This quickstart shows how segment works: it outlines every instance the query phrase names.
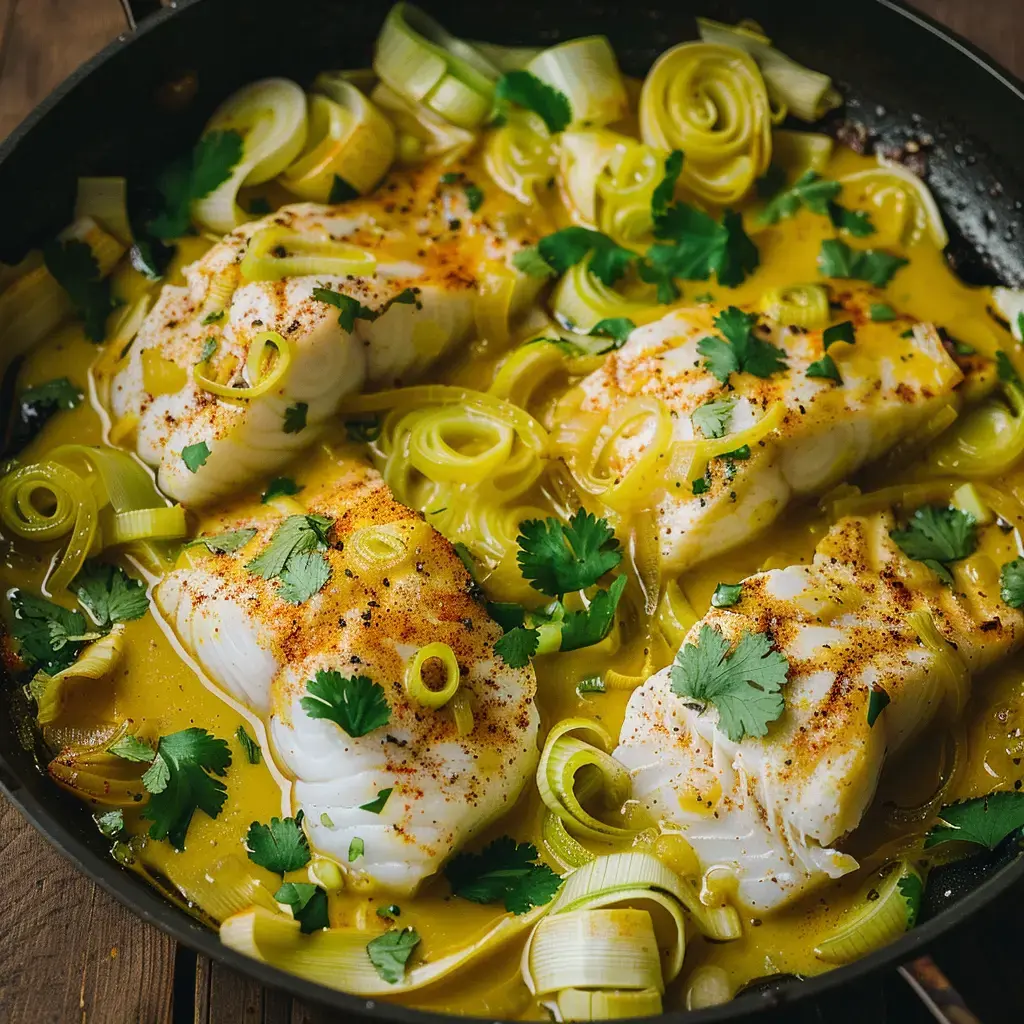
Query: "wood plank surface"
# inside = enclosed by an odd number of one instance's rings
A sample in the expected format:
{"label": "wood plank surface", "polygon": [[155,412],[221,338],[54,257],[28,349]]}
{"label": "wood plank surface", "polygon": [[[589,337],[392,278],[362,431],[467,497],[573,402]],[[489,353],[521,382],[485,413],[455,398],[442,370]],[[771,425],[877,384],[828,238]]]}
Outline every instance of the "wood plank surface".
{"label": "wood plank surface", "polygon": [[[0,1022],[6,1024],[187,1024],[326,1024],[337,1017],[319,1009],[306,1007],[201,957],[181,956],[175,985],[175,945],[168,937],[133,917],[66,862],[0,796]],[[62,78],[125,28],[119,0],[0,0],[0,138],[4,137]],[[917,0],[914,5],[967,37],[1024,77],[1024,0]]]}

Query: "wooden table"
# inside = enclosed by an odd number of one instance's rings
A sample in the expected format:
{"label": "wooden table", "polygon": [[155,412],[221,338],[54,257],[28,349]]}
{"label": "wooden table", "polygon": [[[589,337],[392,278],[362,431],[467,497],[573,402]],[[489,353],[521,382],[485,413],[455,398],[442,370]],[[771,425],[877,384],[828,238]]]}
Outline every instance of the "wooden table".
{"label": "wooden table", "polygon": [[[60,857],[0,795],[0,1022],[7,1024],[151,1024],[315,1024],[333,1019],[331,1013],[299,1004],[176,946],[171,939],[133,916]],[[5,137],[31,108],[76,67],[124,29],[124,16],[118,0],[0,0],[0,138]],[[940,19],[996,56],[1003,63],[1024,77],[1024,0],[916,0],[916,6]],[[977,1009],[975,996],[947,959],[956,960],[956,949],[938,958]],[[1009,996],[1016,1006],[1024,1005],[1024,988]]]}

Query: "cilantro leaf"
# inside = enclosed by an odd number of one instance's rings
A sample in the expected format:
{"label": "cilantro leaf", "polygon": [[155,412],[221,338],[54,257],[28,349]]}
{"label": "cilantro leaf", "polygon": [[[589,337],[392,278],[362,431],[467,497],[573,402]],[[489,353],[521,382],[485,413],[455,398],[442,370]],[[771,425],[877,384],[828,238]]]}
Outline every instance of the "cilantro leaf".
{"label": "cilantro leaf", "polygon": [[364,444],[376,441],[380,436],[382,429],[382,425],[379,417],[374,416],[366,419],[345,421],[346,437],[351,441]]}
{"label": "cilantro leaf", "polygon": [[20,393],[17,400],[18,416],[12,425],[9,449],[16,451],[28,444],[58,411],[75,409],[84,398],[84,393],[65,376],[29,387]]}
{"label": "cilantro leaf", "polygon": [[809,364],[805,372],[805,376],[809,378],[816,378],[829,379],[840,385],[843,383],[838,367],[831,355],[825,354],[822,358]]}
{"label": "cilantro leaf", "polygon": [[119,808],[94,817],[99,830],[105,837],[115,839],[123,833],[125,828],[124,821],[123,810]]}
{"label": "cilantro leaf", "polygon": [[284,416],[284,424],[283,429],[285,433],[297,433],[305,429],[307,422],[308,403],[303,402],[299,402],[286,408]]}
{"label": "cilantro leaf", "polygon": [[948,569],[949,564],[966,558],[975,550],[977,543],[975,518],[968,513],[956,508],[929,505],[916,510],[907,525],[906,529],[890,531],[890,537],[909,558],[924,562],[946,583],[952,582]]}
{"label": "cilantro leaf", "polygon": [[516,914],[526,913],[531,907],[544,905],[552,900],[563,882],[546,864],[537,863],[539,856],[536,847],[528,843],[518,843],[509,836],[501,836],[493,841],[479,853],[460,853],[446,865],[445,874],[455,896],[477,903],[485,904],[503,901],[507,910]]}
{"label": "cilantro leaf", "polygon": [[196,473],[200,467],[205,464],[212,451],[204,440],[200,442],[186,446],[182,449],[181,456],[184,463],[191,473]]}
{"label": "cilantro leaf", "polygon": [[510,668],[522,668],[529,664],[530,659],[536,652],[539,645],[540,635],[538,629],[521,626],[517,626],[510,629],[500,638],[495,642],[494,650]]}
{"label": "cilantro leaf", "polygon": [[[636,258],[636,254],[619,245],[606,235],[598,231],[578,226],[570,226],[546,236],[537,243],[536,252],[553,272],[562,274],[589,256],[588,271],[610,288],[624,275],[629,266]],[[514,263],[520,269],[524,269],[514,257]]]}
{"label": "cilantro leaf", "polygon": [[329,194],[328,199],[329,204],[334,205],[349,201],[358,198],[360,192],[339,175],[335,174]]}
{"label": "cilantro leaf", "polygon": [[875,322],[889,322],[897,319],[897,314],[893,307],[886,303],[874,303],[870,306],[869,315],[871,320]]}
{"label": "cilantro leaf", "polygon": [[495,85],[494,95],[499,115],[512,103],[540,115],[551,134],[563,131],[572,122],[572,109],[568,97],[527,70],[513,70],[504,74]]}
{"label": "cilantro leaf", "polygon": [[631,319],[623,317],[601,319],[589,332],[590,337],[602,337],[612,339],[613,344],[593,354],[603,354],[607,351],[616,350],[622,347],[636,328],[635,324]]}
{"label": "cilantro leaf", "polygon": [[915,926],[920,909],[924,888],[921,878],[916,874],[908,874],[897,880],[897,887],[906,904],[906,926],[908,930]]}
{"label": "cilantro leaf", "polygon": [[274,894],[275,901],[288,905],[292,913],[293,918],[300,923],[300,933],[307,934],[330,927],[327,892],[318,885],[306,882],[284,882]]}
{"label": "cilantro leaf", "polygon": [[301,706],[311,718],[322,718],[333,722],[351,737],[360,737],[388,723],[391,717],[391,710],[386,698],[384,688],[366,676],[344,677],[334,670],[319,670],[314,679],[307,682],[308,695],[301,699]]}
{"label": "cilantro leaf", "polygon": [[249,859],[267,870],[282,874],[303,868],[309,863],[311,856],[308,840],[301,826],[301,811],[299,816],[282,818],[272,817],[268,825],[256,821],[252,822],[246,835],[246,846]]}
{"label": "cilantro leaf", "polygon": [[718,583],[711,599],[711,606],[717,608],[722,608],[731,607],[739,603],[742,597],[742,583],[736,584]]}
{"label": "cilantro leaf", "polygon": [[151,796],[141,815],[153,822],[148,833],[153,840],[167,838],[177,850],[183,849],[188,828],[195,811],[202,810],[211,818],[217,818],[226,797],[226,786],[212,775],[223,776],[231,763],[231,754],[226,742],[209,734],[206,730],[193,727],[160,738],[156,757],[143,778],[143,784]]}
{"label": "cilantro leaf", "polygon": [[227,531],[217,534],[199,536],[187,542],[183,547],[188,548],[200,546],[205,546],[209,552],[216,554],[230,554],[235,552],[246,545],[258,532],[256,528],[242,528],[235,530]]}
{"label": "cilantro leaf", "polygon": [[367,811],[379,815],[383,810],[389,798],[393,791],[393,787],[383,789],[379,790],[377,797],[365,804],[359,805],[359,809]]}
{"label": "cilantro leaf", "polygon": [[828,207],[828,214],[834,226],[838,229],[846,232],[855,237],[867,237],[875,233],[875,228],[869,213],[862,211],[852,211],[836,202],[831,202]]}
{"label": "cilantro leaf", "polygon": [[1002,600],[1011,608],[1019,608],[1024,607],[1024,558],[1019,557],[1002,565],[1000,577],[1001,581],[1001,588],[1000,592]]}
{"label": "cilantro leaf", "polygon": [[584,611],[567,612],[562,623],[560,650],[567,651],[588,647],[598,643],[606,637],[612,625],[616,609],[627,581],[626,575],[619,575],[608,589],[599,591],[592,599],[589,607]]}
{"label": "cilantro leaf", "polygon": [[653,191],[651,201],[651,209],[652,217],[655,222],[664,215],[674,198],[676,186],[683,166],[684,154],[679,150],[673,150],[666,159],[664,165],[664,175],[662,179]]}
{"label": "cilantro leaf", "polygon": [[202,364],[207,362],[211,359],[218,347],[218,339],[212,336],[205,339],[199,354],[197,364]]}
{"label": "cilantro leaf", "polygon": [[283,601],[299,605],[321,591],[329,580],[332,572],[329,562],[320,552],[293,552],[279,576],[280,584],[278,595]]}
{"label": "cilantro leaf", "polygon": [[83,566],[69,587],[96,623],[102,627],[108,627],[115,623],[134,620],[143,616],[148,609],[149,602],[143,582],[129,577],[120,567],[90,559]]}
{"label": "cilantro leaf", "polygon": [[369,941],[366,948],[368,956],[379,976],[385,981],[391,984],[397,984],[403,980],[408,961],[421,940],[418,933],[412,927],[400,930],[391,930]]}
{"label": "cilantro leaf", "polygon": [[109,746],[106,750],[116,756],[134,763],[152,763],[156,757],[156,751],[148,744],[140,740],[135,735],[127,734]]}
{"label": "cilantro leaf", "polygon": [[982,797],[971,799],[943,807],[939,813],[939,823],[927,833],[924,843],[925,849],[953,841],[969,842],[994,850],[1005,838],[1024,826],[1024,792],[1010,791],[1001,791]]}
{"label": "cilantro leaf", "polygon": [[520,526],[517,560],[523,575],[535,589],[554,597],[590,587],[622,560],[619,543],[607,521],[580,509],[566,526],[554,518],[524,521]]}
{"label": "cilantro leaf", "polygon": [[704,437],[711,439],[719,438],[725,435],[730,427],[735,404],[735,400],[727,398],[708,402],[694,410],[690,417],[694,427],[700,430]]}
{"label": "cilantro leaf", "polygon": [[530,276],[545,278],[555,276],[556,272],[540,253],[535,245],[518,250],[512,257],[513,267]]}
{"label": "cilantro leaf", "polygon": [[249,734],[244,725],[239,725],[235,735],[249,763],[256,766],[262,762],[262,751],[257,741]]}
{"label": "cilantro leaf", "polygon": [[782,653],[771,649],[771,642],[765,633],[746,633],[731,652],[729,643],[719,629],[705,624],[701,628],[696,646],[687,642],[677,655],[670,673],[673,692],[685,701],[693,701],[702,706],[714,704],[719,712],[719,728],[735,743],[747,735],[762,736],[767,733],[768,724],[778,719],[784,710],[784,698],[779,689],[787,682],[788,661]]}
{"label": "cilantro leaf", "polygon": [[360,319],[372,322],[378,318],[377,312],[363,305],[357,300],[349,296],[323,286],[313,288],[312,297],[317,300],[334,306],[339,309],[338,322],[346,332],[352,333],[355,327],[355,320]]}
{"label": "cilantro leaf", "polygon": [[820,215],[830,215],[830,204],[841,192],[842,186],[839,182],[823,178],[815,170],[808,170],[790,187],[785,187],[768,202],[758,219],[761,224],[770,225],[795,215],[802,207]]}
{"label": "cilantro leaf", "polygon": [[867,281],[880,288],[886,286],[898,270],[908,264],[908,260],[880,250],[855,250],[840,240],[829,239],[822,242],[818,260],[818,266],[821,273],[828,277],[843,279],[853,279]]}
{"label": "cilantro leaf", "polygon": [[359,837],[353,837],[349,844],[348,855],[348,862],[351,863],[365,854],[365,845],[363,840]]}
{"label": "cilantro leaf", "polygon": [[208,195],[230,177],[232,171],[242,157],[245,142],[239,133],[232,131],[213,131],[199,139],[191,155],[170,166],[157,180],[157,187],[162,197],[162,211],[147,224],[147,230],[158,239],[165,240],[178,238],[188,233],[191,227],[191,203]]}
{"label": "cilantro leaf", "polygon": [[[225,315],[224,310],[216,310],[206,315],[201,322],[204,326],[219,322],[223,319]],[[216,347],[216,339],[211,337],[206,339],[205,345],[212,341]],[[210,358],[207,354],[206,358]]]}
{"label": "cilantro leaf", "polygon": [[9,598],[14,616],[10,633],[20,644],[22,656],[30,666],[38,666],[51,675],[74,663],[85,641],[73,638],[86,636],[87,629],[85,618],[80,613],[17,589]]}
{"label": "cilantro leaf", "polygon": [[714,325],[728,340],[728,344],[720,338],[711,336],[701,339],[697,345],[697,351],[705,357],[704,367],[723,384],[727,384],[731,372],[747,372],[763,379],[786,369],[785,353],[776,346],[753,335],[753,328],[757,321],[757,315],[745,313],[735,306],[731,306],[714,318]]}
{"label": "cilantro leaf", "polygon": [[401,916],[401,908],[395,904],[390,904],[390,905],[378,907],[376,911],[377,916],[386,919],[393,919]]}
{"label": "cilantro leaf", "polygon": [[823,344],[826,352],[832,344],[839,342],[845,342],[851,344],[855,344],[855,335],[853,323],[849,320],[826,328],[823,333]]}
{"label": "cilantro leaf", "polygon": [[106,320],[117,305],[112,297],[110,279],[101,277],[100,267],[90,247],[86,242],[76,239],[69,239],[65,241],[53,241],[44,247],[44,259],[47,270],[68,295],[78,317],[82,320],[86,337],[93,342],[102,342],[106,332]]}
{"label": "cilantro leaf", "polygon": [[1016,369],[1006,353],[1001,349],[996,352],[996,357],[997,373],[999,380],[1005,383],[1012,383],[1020,385],[1022,383]]}
{"label": "cilantro leaf", "polygon": [[873,727],[878,717],[891,701],[889,694],[883,689],[872,687],[869,697],[869,701],[867,711],[867,721],[869,728]]}
{"label": "cilantro leaf", "polygon": [[[327,547],[327,534],[332,524],[329,518],[313,514],[301,514],[287,517],[277,528],[267,546],[261,553],[246,564],[246,568],[265,579],[281,579],[279,593],[283,600],[297,604],[318,592],[330,577],[330,566],[320,553]],[[315,558],[307,557],[315,553]]]}
{"label": "cilantro leaf", "polygon": [[261,497],[261,502],[266,504],[279,497],[292,496],[299,493],[304,487],[297,485],[295,481],[287,477],[276,477],[271,480],[267,486]]}
{"label": "cilantro leaf", "polygon": [[483,204],[485,196],[483,190],[476,185],[470,182],[464,186],[464,190],[468,207],[471,213],[477,212]]}

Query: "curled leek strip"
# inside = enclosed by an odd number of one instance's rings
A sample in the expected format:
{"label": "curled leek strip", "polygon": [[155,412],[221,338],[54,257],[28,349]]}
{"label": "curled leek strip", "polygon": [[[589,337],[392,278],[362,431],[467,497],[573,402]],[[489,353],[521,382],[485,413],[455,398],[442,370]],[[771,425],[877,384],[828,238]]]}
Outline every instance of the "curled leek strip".
{"label": "curled leek strip", "polygon": [[681,466],[686,463],[685,478],[689,483],[704,476],[711,459],[728,453],[744,446],[753,446],[764,440],[781,425],[787,414],[785,404],[781,402],[774,402],[759,421],[746,429],[715,439],[678,442],[674,444],[673,461]]}
{"label": "curled leek strip", "polygon": [[442,406],[429,412],[419,420],[409,439],[409,460],[416,469],[434,480],[455,483],[467,483],[493,476],[510,457],[515,439],[515,431],[511,424],[480,410],[463,409],[453,406]]}
{"label": "curled leek strip", "polygon": [[255,906],[223,921],[220,931],[221,940],[231,948],[308,980],[364,997],[392,996],[417,990],[446,978],[476,959],[493,953],[531,927],[549,909],[544,905],[520,916],[509,915],[503,918],[481,938],[449,955],[428,963],[419,964],[408,969],[403,980],[393,984],[381,979],[367,956],[366,946],[369,935],[365,930],[356,928],[330,928],[307,935],[301,935],[299,922],[282,914]]}
{"label": "curled leek strip", "polygon": [[961,417],[955,428],[942,435],[932,448],[928,458],[929,464],[944,473],[953,473],[970,478],[998,477],[1004,473],[1024,455],[1024,392],[1015,384],[1008,383],[1003,385],[1004,396],[990,398],[980,406]]}
{"label": "curled leek strip", "polygon": [[860,902],[844,915],[835,931],[817,944],[814,950],[815,956],[828,963],[839,964],[852,962],[893,941],[915,924],[922,885],[921,875],[907,861],[898,861],[881,870],[886,873],[881,883],[876,876],[862,895]]}
{"label": "curled leek strip", "polygon": [[846,202],[856,208],[873,208],[873,220],[879,230],[876,241],[880,245],[891,244],[912,245],[926,239],[937,248],[944,249],[950,241],[938,206],[927,185],[916,175],[895,163],[885,163],[880,167],[854,173],[841,178]]}
{"label": "curled leek strip", "polygon": [[[971,676],[963,659],[956,649],[940,632],[931,613],[925,610],[919,610],[908,613],[907,622],[917,635],[923,647],[934,656],[940,676],[947,683],[947,691],[954,717],[960,714],[971,692]],[[894,748],[897,737],[892,737],[892,744]]]}
{"label": "curled leek strip", "polygon": [[477,137],[471,131],[455,126],[422,105],[409,100],[380,81],[374,88],[370,96],[371,101],[385,112],[398,131],[396,142],[398,161],[408,164],[417,164],[438,156],[453,161],[474,146]]}
{"label": "curled leek strip", "polygon": [[[434,642],[420,648],[407,668],[405,676],[405,688],[410,698],[420,705],[433,709],[439,709],[449,702],[455,695],[460,683],[460,668],[454,652],[448,645],[440,642]],[[424,678],[424,666],[430,661],[439,661],[444,671],[444,684],[438,688],[430,687]]]}
{"label": "curled leek strip", "polygon": [[457,126],[469,129],[481,124],[491,111],[498,70],[470,45],[452,36],[428,14],[411,4],[399,3],[391,8],[378,39],[373,66],[382,81],[401,95],[424,106]]}
{"label": "curled leek strip", "polygon": [[93,219],[118,240],[122,246],[130,246],[134,240],[127,210],[127,183],[124,177],[79,177],[75,209],[75,220],[87,217]]}
{"label": "curled leek strip", "polygon": [[557,998],[558,1019],[562,1021],[581,1021],[612,1020],[660,1015],[663,1009],[661,995],[656,988],[625,991],[606,991],[569,988],[559,992]]}
{"label": "curled leek strip", "polygon": [[592,36],[572,40],[544,50],[528,63],[526,70],[564,94],[569,100],[573,116],[572,124],[602,126],[618,120],[625,114],[628,101],[624,82],[611,45],[605,36]]}
{"label": "curled leek strip", "polygon": [[[279,385],[290,367],[292,357],[291,346],[277,331],[263,331],[251,340],[245,368],[248,384],[238,387],[219,383],[204,375],[205,362],[196,364],[193,368],[193,379],[200,388],[223,398],[246,400],[257,398],[271,391]],[[268,357],[267,348],[273,349],[273,354]],[[268,360],[272,360],[268,367]]]}
{"label": "curled leek strip", "polygon": [[375,273],[376,259],[370,252],[344,242],[336,242],[326,234],[294,232],[277,225],[260,229],[250,238],[246,253],[240,264],[241,275],[246,281],[277,280],[294,276],[366,276]]}
{"label": "curled leek strip", "polygon": [[822,285],[810,284],[775,288],[765,293],[761,301],[761,309],[768,317],[785,326],[795,326],[816,329],[827,326],[830,320],[830,311],[828,290]]}
{"label": "curled leek strip", "polygon": [[48,725],[58,718],[63,707],[65,681],[72,679],[100,679],[112,672],[123,656],[125,646],[124,623],[116,623],[108,634],[85,647],[74,664],[51,676],[40,670],[30,683],[31,692],[38,705],[37,720],[40,725]]}
{"label": "curled leek strip", "polygon": [[345,539],[345,549],[348,555],[363,567],[383,571],[391,569],[401,563],[408,555],[409,543],[396,528],[397,524],[383,524],[361,528]]}
{"label": "curled leek strip", "polygon": [[578,331],[589,332],[603,319],[627,318],[638,324],[649,322],[664,314],[664,307],[660,308],[652,302],[646,303],[628,300],[617,291],[606,285],[589,272],[588,263],[584,261],[570,268],[558,283],[552,298],[552,310],[562,322],[573,324]]}
{"label": "curled leek strip", "polygon": [[141,540],[166,540],[184,537],[187,533],[187,526],[184,509],[179,505],[169,507],[159,508],[136,509],[114,514],[110,534],[110,544],[115,545],[126,544]]}
{"label": "curled leek strip", "polygon": [[484,149],[484,158],[487,171],[503,190],[525,205],[536,204],[538,189],[550,180],[553,174],[555,162],[552,140],[541,119],[534,115],[516,111],[511,113],[506,124],[488,134]]}
{"label": "curled leek strip", "polygon": [[221,131],[235,131],[244,138],[242,156],[227,179],[209,194],[193,204],[193,215],[200,224],[218,233],[228,233],[248,218],[237,202],[238,191],[244,185],[254,185],[269,181],[285,170],[301,153],[307,137],[307,114],[305,93],[296,83],[282,78],[270,78],[247,85],[227,99],[216,111],[206,126],[205,134]]}
{"label": "curled leek strip", "polygon": [[65,746],[47,766],[47,772],[56,783],[79,798],[104,807],[140,807],[148,800],[149,794],[142,783],[142,776],[149,765],[130,761],[108,752],[107,747],[127,732],[127,722],[111,736],[109,732],[103,742],[87,746],[72,743]]}
{"label": "curled leek strip", "polygon": [[648,145],[665,151],[682,150],[685,156],[679,185],[703,201],[723,206],[740,201],[770,166],[772,149],[772,113],[763,78],[752,58],[735,48],[705,43],[684,43],[669,50],[658,59],[645,80],[640,99],[640,123],[642,140]]}
{"label": "curled leek strip", "polygon": [[548,851],[563,870],[577,869],[592,860],[596,856],[568,833],[561,818],[550,810],[546,810],[542,825],[542,837]]}
{"label": "curled leek strip", "polygon": [[503,361],[489,389],[490,393],[521,408],[528,409],[535,394],[553,377],[560,374],[573,377],[583,377],[599,368],[605,360],[602,356],[575,356],[566,351],[566,347],[543,338],[519,346]]}
{"label": "curled leek strip", "polygon": [[[603,803],[606,807],[620,809],[630,794],[629,771],[607,752],[613,745],[611,736],[597,723],[587,718],[563,719],[549,733],[537,768],[537,783],[540,796],[546,807],[562,821],[568,831],[584,838],[603,841],[630,840],[635,834],[635,830],[609,824],[588,813],[580,799],[592,795],[596,787],[594,775],[582,777],[582,792],[576,793],[577,775],[585,769],[596,769]],[[572,733],[582,733],[596,739],[597,746],[589,742]]]}
{"label": "curled leek strip", "polygon": [[280,177],[281,184],[290,191],[308,200],[328,202],[337,176],[361,194],[369,193],[387,172],[394,160],[396,149],[395,133],[390,123],[366,96],[350,82],[333,73],[319,75],[314,86],[326,95],[313,94],[309,98],[309,131],[305,149],[296,161]]}

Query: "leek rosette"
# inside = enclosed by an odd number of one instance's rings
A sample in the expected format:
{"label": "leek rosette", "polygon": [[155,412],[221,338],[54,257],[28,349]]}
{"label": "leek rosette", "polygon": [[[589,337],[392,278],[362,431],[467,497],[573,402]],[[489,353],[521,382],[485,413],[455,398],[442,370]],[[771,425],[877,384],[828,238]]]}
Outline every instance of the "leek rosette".
{"label": "leek rosette", "polygon": [[527,70],[563,94],[569,101],[572,112],[572,127],[584,125],[602,126],[618,120],[624,116],[628,102],[625,86],[614,52],[607,38],[603,36],[591,36],[572,40],[543,51],[528,63]]}
{"label": "leek rosette", "polygon": [[389,121],[358,88],[338,76],[321,74],[314,85],[326,95],[313,94],[308,97],[308,132],[305,146],[301,154],[280,176],[280,183],[291,192],[305,199],[323,203],[328,202],[338,177],[362,195],[370,193],[387,172],[395,157],[396,143],[394,130]]}
{"label": "leek rosette", "polygon": [[902,167],[892,163],[884,163],[879,168],[862,171],[841,178],[844,200],[852,208],[870,209],[877,232],[872,241],[879,246],[894,245],[910,246],[926,240],[940,250],[950,242],[939,208],[927,185],[919,177]]}
{"label": "leek rosette", "polygon": [[334,275],[343,277],[372,275],[376,267],[376,259],[372,253],[349,244],[332,240],[327,233],[298,233],[276,224],[254,232],[240,265],[241,275],[246,281],[277,280],[294,276]]}
{"label": "leek rosette", "polygon": [[124,452],[69,444],[52,450],[46,461],[16,469],[0,480],[0,521],[10,534],[32,542],[53,544],[67,539],[63,553],[45,580],[48,593],[58,593],[66,589],[81,568],[86,558],[109,546],[126,544],[151,570],[163,567],[162,551],[150,542],[185,537],[187,530],[184,511],[180,506],[168,507],[145,469]]}
{"label": "leek rosette", "polygon": [[765,315],[783,325],[815,329],[826,327],[830,323],[831,315],[828,289],[822,285],[812,284],[810,285],[797,285],[772,289],[762,297],[761,308]]}
{"label": "leek rosette", "polygon": [[107,634],[83,649],[74,663],[51,676],[40,670],[33,678],[29,686],[32,695],[38,704],[37,719],[40,726],[49,725],[59,717],[64,705],[66,682],[73,680],[97,680],[109,675],[117,666],[125,653],[124,623],[115,623]]}
{"label": "leek rosette", "polygon": [[246,86],[231,96],[217,109],[207,125],[204,134],[220,131],[234,131],[243,137],[242,155],[226,180],[205,197],[193,202],[192,215],[201,225],[217,233],[227,233],[249,218],[236,201],[242,185],[257,185],[277,177],[297,159],[305,146],[307,135],[307,103],[304,91],[292,81],[281,78],[269,78]]}
{"label": "leek rosette", "polygon": [[377,42],[373,66],[381,80],[395,92],[459,127],[471,129],[481,124],[491,112],[498,69],[470,45],[454,37],[425,12],[408,3],[400,3],[391,8]]}
{"label": "leek rosette", "polygon": [[772,113],[764,81],[752,57],[733,48],[706,43],[684,43],[666,52],[655,63],[644,82],[640,102],[640,129],[645,144],[664,151],[681,150],[686,153],[678,185],[699,199],[719,206],[738,203],[770,166],[772,153]]}
{"label": "leek rosette", "polygon": [[541,119],[530,112],[512,111],[505,124],[488,134],[484,150],[484,158],[487,171],[504,191],[526,205],[535,205],[539,190],[553,178],[556,164],[552,139]]}
{"label": "leek rosette", "polygon": [[628,244],[649,237],[653,228],[652,203],[654,191],[664,176],[665,153],[626,136],[606,131],[567,131],[559,139],[560,179],[565,199],[576,220],[583,225],[598,229],[621,244]]}
{"label": "leek rosette", "polygon": [[818,121],[831,110],[841,105],[842,97],[833,87],[831,77],[807,68],[772,47],[770,39],[752,25],[730,26],[707,19],[697,18],[701,37],[705,42],[738,49],[747,53],[757,62],[780,113],[787,112],[806,122]]}

